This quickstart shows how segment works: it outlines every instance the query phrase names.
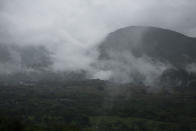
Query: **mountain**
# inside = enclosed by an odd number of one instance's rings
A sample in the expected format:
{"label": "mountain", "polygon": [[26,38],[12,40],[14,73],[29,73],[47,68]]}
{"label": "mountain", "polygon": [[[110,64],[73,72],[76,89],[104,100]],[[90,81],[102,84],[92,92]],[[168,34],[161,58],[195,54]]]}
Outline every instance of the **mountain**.
{"label": "mountain", "polygon": [[142,55],[146,55],[155,59],[157,59],[161,61],[168,62],[174,66],[179,67],[183,67],[187,65],[189,63],[195,62],[196,60],[196,38],[192,38],[176,32],[169,30],[153,27],[147,27],[133,26],[129,27],[123,28],[109,34],[109,35],[101,45],[100,48],[101,54],[100,58],[109,57],[108,53],[108,49],[119,53],[127,51],[131,53],[136,57],[141,57]]}
{"label": "mountain", "polygon": [[[155,84],[162,85],[165,87],[188,86],[196,85],[196,70],[195,66],[196,60],[196,38],[189,37],[177,32],[165,29],[155,27],[133,26],[123,28],[110,33],[100,45],[98,49],[100,53],[97,63],[92,63],[96,70],[101,71],[101,76],[108,76],[109,80],[116,83],[130,83],[150,85],[150,86]],[[51,53],[43,46],[24,46],[0,43],[0,80],[11,81],[16,81],[16,83],[22,80],[27,82],[32,81],[53,81],[51,82],[83,80],[89,78],[87,71],[73,72],[57,72],[50,70],[52,63]]]}
{"label": "mountain", "polygon": [[[45,47],[41,46],[24,46],[9,44],[0,43],[0,73],[4,72],[5,73],[7,72],[5,71],[11,72],[24,71],[25,69],[40,70],[41,70],[50,66],[52,63],[50,56],[51,55],[50,53]],[[2,68],[4,69],[1,69]]]}
{"label": "mountain", "polygon": [[[86,78],[86,73],[83,71],[73,72],[75,71],[68,71],[64,72],[56,71],[52,70],[52,66],[53,62],[52,59],[51,54],[44,46],[32,45],[27,45],[25,46],[9,44],[0,43],[0,82],[2,83],[16,85],[22,83],[22,84],[26,83],[31,84],[29,83],[46,82],[55,83],[66,81],[73,81],[82,80]],[[12,81],[11,83],[9,82]]]}
{"label": "mountain", "polygon": [[111,70],[114,75],[114,79],[120,79],[121,76],[131,79],[139,75],[139,76],[145,76],[138,79],[146,80],[154,77],[155,75],[160,76],[163,74],[170,74],[167,70],[173,69],[181,71],[186,70],[188,66],[196,62],[196,38],[189,37],[177,32],[165,29],[154,27],[131,26],[124,28],[120,29],[109,34],[105,39],[99,46],[100,55],[99,60],[108,63],[101,67],[104,70]]}

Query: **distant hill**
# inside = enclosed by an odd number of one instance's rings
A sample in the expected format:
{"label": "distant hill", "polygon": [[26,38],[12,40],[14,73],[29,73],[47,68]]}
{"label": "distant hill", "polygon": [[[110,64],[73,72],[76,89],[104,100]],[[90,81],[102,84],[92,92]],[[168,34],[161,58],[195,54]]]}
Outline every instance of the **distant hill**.
{"label": "distant hill", "polygon": [[[1,72],[0,73],[4,72],[4,74],[6,70],[11,72],[23,71],[26,69],[41,70],[50,66],[52,63],[50,56],[51,55],[50,53],[45,47],[41,46],[24,46],[9,44],[0,43],[0,69]],[[1,68],[5,68],[3,69],[1,69]]]}
{"label": "distant hill", "polygon": [[190,63],[192,63],[196,61],[196,38],[192,38],[176,32],[169,30],[154,27],[150,27],[130,26],[132,27],[128,27],[120,29],[114,32],[110,33],[103,43],[101,44],[100,48],[101,54],[100,58],[103,59],[106,57],[110,57],[108,51],[122,52],[126,51],[130,52],[136,57],[141,57],[142,55],[146,55],[155,59],[157,59],[161,61],[168,62],[174,66],[179,67],[183,67]]}
{"label": "distant hill", "polygon": [[[123,73],[123,71],[127,73],[133,73],[133,71],[138,72],[141,74],[145,71],[142,70],[147,66],[140,66],[143,65],[151,66],[157,68],[156,63],[160,63],[171,66],[169,68],[174,68],[178,70],[186,70],[188,65],[196,62],[196,38],[189,37],[177,32],[165,29],[154,27],[132,26],[120,29],[109,34],[106,38],[101,44],[99,48],[100,52],[100,56],[99,59],[106,62],[106,64],[108,60],[114,64],[105,66],[107,71],[111,69],[109,68],[114,68],[119,71],[115,74]],[[150,64],[145,62],[150,60]],[[149,72],[153,74],[153,70],[149,70],[152,72]],[[148,71],[145,75],[149,75]],[[139,62],[143,60],[143,63]],[[115,65],[119,65],[116,68]],[[118,69],[122,67],[122,69]]]}
{"label": "distant hill", "polygon": [[70,71],[62,72],[58,71],[54,71],[52,68],[53,61],[51,55],[51,53],[43,46],[37,46],[33,45],[27,46],[23,46],[11,44],[8,44],[0,43],[0,82],[3,83],[7,84],[7,83],[11,84],[16,85],[20,83],[28,83],[46,82],[55,83],[67,81],[73,81],[82,80],[86,78],[86,75],[84,71],[77,71],[79,72]]}

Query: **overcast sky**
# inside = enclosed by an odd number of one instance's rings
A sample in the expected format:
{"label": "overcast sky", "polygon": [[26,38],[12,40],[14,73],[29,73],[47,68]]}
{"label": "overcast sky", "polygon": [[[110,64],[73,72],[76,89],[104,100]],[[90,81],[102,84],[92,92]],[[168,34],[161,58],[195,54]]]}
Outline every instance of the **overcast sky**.
{"label": "overcast sky", "polygon": [[90,68],[89,66],[97,56],[96,50],[94,50],[96,45],[110,32],[122,27],[139,25],[148,26],[156,26],[171,29],[192,36],[196,36],[196,0],[0,0],[0,39],[1,43],[8,43],[24,45],[33,44],[44,45],[53,51],[55,62],[54,66],[60,69],[77,69]]}

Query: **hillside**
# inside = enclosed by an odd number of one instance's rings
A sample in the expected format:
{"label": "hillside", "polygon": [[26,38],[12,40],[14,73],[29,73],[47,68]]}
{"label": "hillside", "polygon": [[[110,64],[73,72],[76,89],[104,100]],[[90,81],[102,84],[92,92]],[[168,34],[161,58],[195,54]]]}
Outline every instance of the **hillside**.
{"label": "hillside", "polygon": [[164,62],[168,62],[174,66],[179,67],[183,67],[187,65],[196,61],[196,51],[195,53],[196,45],[196,38],[192,38],[176,32],[169,30],[153,27],[148,27],[133,26],[129,27],[123,28],[109,34],[109,36],[103,42],[100,47],[101,54],[100,58],[104,59],[105,57],[109,57],[109,55],[108,51],[112,50],[113,51],[118,53],[119,52],[123,52],[127,51],[134,55],[136,57],[140,57],[144,55],[151,57],[156,60],[159,60]]}
{"label": "hillside", "polygon": [[99,60],[106,64],[101,68],[104,70],[108,70],[114,73],[113,79],[130,78],[124,82],[129,81],[148,81],[149,84],[155,81],[161,77],[164,72],[172,69],[182,71],[182,70],[187,71],[190,65],[196,63],[196,38],[192,38],[171,30],[163,29],[155,27],[148,27],[133,26],[129,27],[123,28],[109,34],[99,47],[100,55]]}

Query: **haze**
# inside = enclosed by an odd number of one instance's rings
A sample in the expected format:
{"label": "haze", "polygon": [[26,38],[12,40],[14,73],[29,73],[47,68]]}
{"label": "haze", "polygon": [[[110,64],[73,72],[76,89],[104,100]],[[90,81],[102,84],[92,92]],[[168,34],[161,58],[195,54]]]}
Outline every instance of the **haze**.
{"label": "haze", "polygon": [[196,11],[195,7],[196,5],[196,1],[192,0],[166,0],[162,1],[152,0],[89,0],[82,1],[78,0],[5,0],[1,0],[0,5],[0,35],[1,43],[24,46],[29,45],[44,46],[51,52],[52,64],[52,69],[59,71],[71,71],[86,70],[95,73],[95,77],[100,77],[108,78],[111,73],[110,71],[106,71],[107,75],[98,69],[94,69],[92,66],[97,60],[99,53],[96,48],[102,40],[107,36],[107,34],[120,28],[133,25],[154,26],[171,29],[185,34],[191,36],[196,36],[196,20],[195,15]]}

